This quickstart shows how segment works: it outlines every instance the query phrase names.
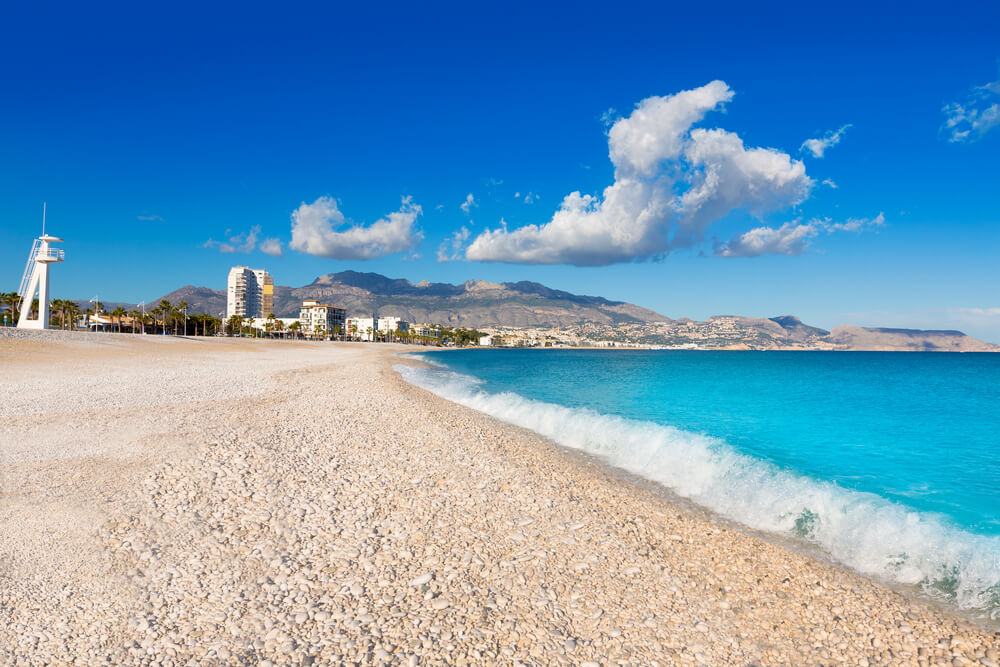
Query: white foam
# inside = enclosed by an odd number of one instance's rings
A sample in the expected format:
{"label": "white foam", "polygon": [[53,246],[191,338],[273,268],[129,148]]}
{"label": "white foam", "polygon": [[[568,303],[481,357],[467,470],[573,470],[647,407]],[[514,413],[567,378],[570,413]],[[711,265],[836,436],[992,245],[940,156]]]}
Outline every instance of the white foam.
{"label": "white foam", "polygon": [[515,393],[488,393],[479,389],[481,380],[440,368],[396,367],[405,379],[447,399],[536,432],[561,444],[600,456],[610,464],[659,483],[709,509],[753,528],[809,541],[839,561],[864,574],[890,582],[920,587],[925,593],[994,620],[1000,619],[1000,538],[969,533],[932,514],[919,512],[870,493],[849,490],[835,484],[800,475],[740,453],[720,439],[653,423],[605,415],[586,409],[569,408],[523,397]]}

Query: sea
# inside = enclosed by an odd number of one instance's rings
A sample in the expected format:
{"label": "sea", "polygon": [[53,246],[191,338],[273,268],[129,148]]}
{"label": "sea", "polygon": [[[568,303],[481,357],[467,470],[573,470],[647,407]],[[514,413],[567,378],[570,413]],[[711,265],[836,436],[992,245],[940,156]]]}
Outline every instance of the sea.
{"label": "sea", "polygon": [[1000,353],[789,352],[606,350],[490,350],[470,349],[416,354],[425,367],[397,365],[405,379],[442,397],[534,431],[562,445],[590,453],[613,466],[658,483],[721,516],[819,553],[864,575],[934,599],[995,627],[1000,619]]}

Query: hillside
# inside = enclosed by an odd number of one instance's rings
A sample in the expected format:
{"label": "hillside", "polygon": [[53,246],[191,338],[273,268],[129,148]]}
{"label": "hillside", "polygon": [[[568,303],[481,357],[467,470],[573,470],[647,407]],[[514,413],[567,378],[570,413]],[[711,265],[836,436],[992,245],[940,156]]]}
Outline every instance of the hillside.
{"label": "hillside", "polygon": [[[423,282],[415,284],[403,279],[391,279],[379,274],[347,271],[322,276],[304,287],[275,286],[275,315],[296,317],[302,300],[310,298],[345,307],[349,316],[376,313],[381,316],[396,316],[412,322],[427,322],[452,326],[561,326],[591,322],[606,323],[670,321],[655,312],[628,303],[613,301],[598,297],[576,295],[531,282],[497,283],[471,280],[459,285]],[[217,315],[227,307],[225,291],[200,287],[186,286],[162,297],[174,303],[183,300],[189,304],[190,312],[202,312]]]}
{"label": "hillside", "polygon": [[[921,351],[1000,351],[1000,346],[983,342],[956,331],[937,331],[841,326],[831,332],[805,324],[791,314],[772,318],[755,318],[731,315],[713,316],[700,323],[686,318],[674,320],[636,305],[592,296],[578,295],[526,281],[498,283],[474,280],[459,284],[420,282],[389,278],[380,274],[348,271],[323,275],[303,287],[275,286],[275,315],[294,318],[303,299],[314,299],[344,307],[349,316],[377,315],[399,317],[411,322],[424,322],[455,327],[540,329],[559,328],[569,330],[582,339],[619,341],[657,345],[692,345],[712,349],[803,349]],[[162,297],[174,303],[186,301],[191,313],[225,314],[226,291],[188,285]],[[148,302],[152,308],[161,299]]]}
{"label": "hillside", "polygon": [[1000,346],[984,342],[955,330],[918,330],[891,328],[866,328],[848,325],[835,328],[824,340],[839,349],[894,351],[938,351],[991,352],[1000,350]]}

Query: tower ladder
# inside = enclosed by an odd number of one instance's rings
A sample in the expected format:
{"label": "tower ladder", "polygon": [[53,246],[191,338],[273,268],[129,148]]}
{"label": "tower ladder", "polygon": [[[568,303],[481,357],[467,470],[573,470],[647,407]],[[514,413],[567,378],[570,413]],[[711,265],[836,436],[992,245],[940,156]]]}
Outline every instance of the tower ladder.
{"label": "tower ladder", "polygon": [[26,292],[30,280],[41,243],[41,239],[35,239],[25,268],[18,292],[21,302],[19,306],[23,305],[23,302],[26,297]]}

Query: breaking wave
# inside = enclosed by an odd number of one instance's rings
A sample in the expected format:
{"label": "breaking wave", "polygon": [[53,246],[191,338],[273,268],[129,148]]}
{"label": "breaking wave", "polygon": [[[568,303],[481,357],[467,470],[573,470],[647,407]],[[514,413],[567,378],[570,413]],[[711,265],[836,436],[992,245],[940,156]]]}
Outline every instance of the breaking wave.
{"label": "breaking wave", "polygon": [[939,515],[918,511],[870,493],[846,489],[834,483],[805,476],[741,453],[721,439],[654,423],[601,414],[588,409],[572,408],[530,399],[511,392],[487,393],[477,378],[453,372],[436,363],[429,368],[400,365],[396,367],[405,380],[452,401],[516,425],[528,428],[562,445],[599,456],[609,464],[661,484],[684,497],[746,526],[811,543],[854,570],[886,582],[919,588],[923,593],[985,619],[1000,620],[1000,538],[964,532]]}

